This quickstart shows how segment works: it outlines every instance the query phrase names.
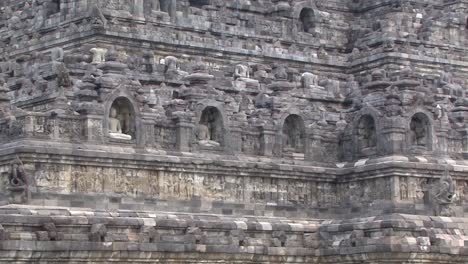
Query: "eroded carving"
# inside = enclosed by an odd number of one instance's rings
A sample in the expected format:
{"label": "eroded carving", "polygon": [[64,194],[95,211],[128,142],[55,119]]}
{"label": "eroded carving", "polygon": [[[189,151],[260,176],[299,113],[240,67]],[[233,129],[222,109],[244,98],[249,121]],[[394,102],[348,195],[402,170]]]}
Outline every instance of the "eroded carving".
{"label": "eroded carving", "polygon": [[93,224],[91,227],[90,233],[89,236],[89,241],[94,242],[106,242],[107,240],[107,229],[105,224]]}
{"label": "eroded carving", "polygon": [[358,124],[357,132],[358,134],[358,143],[360,147],[360,149],[365,149],[375,147],[377,143],[377,135],[375,123],[374,119],[370,116],[365,116],[363,117],[362,117]]}
{"label": "eroded carving", "polygon": [[453,216],[454,212],[450,207],[455,199],[456,197],[455,193],[456,191],[456,187],[454,182],[447,170],[442,177],[437,181],[435,183],[431,184],[428,190],[429,198],[429,203],[433,211],[436,216]]}
{"label": "eroded carving", "polygon": [[429,125],[427,119],[428,118],[423,115],[415,115],[412,119],[410,125],[410,144],[413,146],[424,147],[428,147],[429,133],[428,128],[429,130]]}
{"label": "eroded carving", "polygon": [[133,138],[134,130],[134,117],[131,110],[131,106],[128,100],[124,98],[118,98],[113,104],[110,110],[109,115],[108,123],[109,127],[108,128],[110,137],[117,139],[127,140],[131,140]]}
{"label": "eroded carving", "polygon": [[223,137],[223,128],[222,119],[221,115],[217,109],[213,107],[209,107],[204,110],[200,119],[200,122],[198,126],[197,136],[198,142],[201,146],[212,147],[217,147],[221,145]]}

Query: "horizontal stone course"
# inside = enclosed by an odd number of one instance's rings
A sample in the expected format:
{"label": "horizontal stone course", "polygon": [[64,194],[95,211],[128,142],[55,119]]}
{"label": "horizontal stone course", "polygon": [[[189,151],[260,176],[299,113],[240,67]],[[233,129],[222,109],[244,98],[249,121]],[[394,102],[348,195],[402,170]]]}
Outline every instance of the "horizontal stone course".
{"label": "horizontal stone course", "polygon": [[[71,210],[34,207],[21,207],[10,206],[0,208],[0,217],[5,236],[0,243],[0,252],[29,251],[38,256],[52,250],[56,252],[83,252],[87,255],[97,251],[102,253],[119,251],[138,252],[192,253],[199,252],[214,254],[242,255],[253,254],[258,256],[317,257],[324,258],[342,256],[360,256],[391,252],[398,255],[410,252],[420,260],[418,255],[427,252],[453,255],[455,259],[462,255],[468,255],[465,245],[467,239],[468,225],[464,218],[433,217],[396,214],[357,219],[308,221],[277,218],[261,218],[249,217],[241,221],[237,218],[218,215],[206,215],[192,214],[189,219],[186,214],[175,214],[143,212],[133,212],[135,217],[129,217],[129,212],[108,212],[85,210],[79,215],[72,215]],[[106,227],[101,242],[91,242],[89,234],[97,223]],[[58,235],[52,237],[60,241],[52,241],[51,230],[45,230],[44,225],[52,222]],[[143,260],[134,256],[136,262]]]}
{"label": "horizontal stone course", "polygon": [[466,95],[468,66],[467,0],[424,0],[402,1],[378,0],[254,0],[37,0],[0,0],[0,263],[228,263],[467,263],[468,219],[468,100]]}

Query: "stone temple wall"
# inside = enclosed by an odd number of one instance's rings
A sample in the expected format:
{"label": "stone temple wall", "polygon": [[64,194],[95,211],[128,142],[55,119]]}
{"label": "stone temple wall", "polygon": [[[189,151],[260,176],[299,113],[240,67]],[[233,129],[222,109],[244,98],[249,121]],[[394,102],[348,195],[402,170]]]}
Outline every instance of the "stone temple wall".
{"label": "stone temple wall", "polygon": [[[5,217],[0,256],[5,262],[17,257],[18,263],[54,260],[53,245],[74,248],[82,240],[87,242],[77,249],[84,261],[140,261],[145,258],[197,264],[203,256],[215,262],[230,253],[225,263],[363,263],[382,263],[393,258],[397,264],[413,258],[414,262],[463,263],[464,220],[468,211],[468,142],[467,55],[467,2],[463,0],[416,1],[396,0],[379,1],[193,0],[5,0],[0,2],[0,204],[0,218]],[[180,218],[208,217],[208,213],[223,225],[188,223]],[[111,257],[121,246],[136,254]],[[11,216],[21,214],[19,227],[15,230]],[[95,222],[73,214],[103,217]],[[245,227],[245,222],[260,223],[261,228]],[[80,256],[68,255],[68,262],[79,261]],[[161,222],[160,234],[158,214],[172,221]],[[65,222],[50,218],[57,213]],[[289,227],[274,226],[279,220]],[[45,217],[36,222],[37,211]],[[178,259],[174,252],[188,254]],[[127,217],[128,222],[120,223],[120,217]],[[27,251],[38,256],[28,258]]]}

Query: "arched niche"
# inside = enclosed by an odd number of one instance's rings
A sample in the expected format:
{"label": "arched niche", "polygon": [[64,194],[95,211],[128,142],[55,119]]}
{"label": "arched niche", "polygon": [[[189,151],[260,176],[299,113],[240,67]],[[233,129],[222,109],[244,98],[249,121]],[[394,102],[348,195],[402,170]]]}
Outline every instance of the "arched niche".
{"label": "arched niche", "polygon": [[211,4],[211,0],[189,0],[189,5],[193,7],[199,8],[203,8],[203,6],[209,5]]}
{"label": "arched niche", "polygon": [[225,135],[225,130],[224,126],[223,117],[220,111],[216,107],[212,106],[208,106],[202,111],[198,125],[196,133],[197,140],[199,145],[205,147],[220,147],[224,145]]}
{"label": "arched niche", "polygon": [[312,8],[306,7],[302,9],[299,15],[300,27],[301,28],[303,32],[310,33],[312,33],[315,27],[316,20],[316,16],[314,11]]}
{"label": "arched niche", "polygon": [[47,6],[46,13],[47,11],[47,16],[50,16],[55,14],[60,13],[61,7],[61,0],[50,0],[46,6]]}
{"label": "arched niche", "polygon": [[297,154],[305,154],[305,147],[306,137],[304,121],[300,116],[295,114],[290,114],[284,121],[282,129],[282,147],[283,155],[286,156]]}
{"label": "arched niche", "polygon": [[423,113],[417,113],[412,116],[409,126],[409,136],[408,141],[409,145],[412,149],[431,150],[432,146],[431,142],[432,134],[431,123],[427,115]]}
{"label": "arched niche", "polygon": [[377,147],[377,133],[376,124],[374,118],[370,115],[363,115],[359,120],[357,124],[356,134],[357,140],[358,149],[360,153],[371,151]]}
{"label": "arched niche", "polygon": [[110,138],[121,140],[128,140],[128,141],[136,139],[136,119],[135,110],[132,103],[128,98],[124,97],[117,97],[112,103],[108,112],[109,114],[108,118],[107,127],[108,133]]}
{"label": "arched niche", "polygon": [[160,4],[160,11],[168,13],[170,15],[172,15],[172,11],[174,3],[173,4],[173,0],[159,0]]}

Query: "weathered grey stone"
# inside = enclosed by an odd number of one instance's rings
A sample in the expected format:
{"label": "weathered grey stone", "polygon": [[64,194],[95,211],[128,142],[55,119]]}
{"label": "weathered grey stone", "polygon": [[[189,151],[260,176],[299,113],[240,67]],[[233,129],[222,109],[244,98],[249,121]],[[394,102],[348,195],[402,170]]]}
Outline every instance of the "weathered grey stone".
{"label": "weathered grey stone", "polygon": [[93,224],[91,227],[90,233],[89,236],[89,240],[93,242],[102,242],[106,241],[107,235],[107,229],[105,224]]}
{"label": "weathered grey stone", "polygon": [[387,262],[463,262],[468,181],[467,78],[467,3],[463,1],[321,1],[260,0],[252,1],[190,0],[78,0],[56,1],[3,0],[0,4],[0,170],[0,210],[2,259],[41,262],[57,258],[66,261],[106,262],[110,259],[127,262],[182,262],[187,261],[261,263],[298,263]]}

